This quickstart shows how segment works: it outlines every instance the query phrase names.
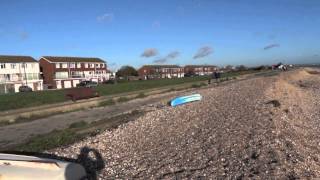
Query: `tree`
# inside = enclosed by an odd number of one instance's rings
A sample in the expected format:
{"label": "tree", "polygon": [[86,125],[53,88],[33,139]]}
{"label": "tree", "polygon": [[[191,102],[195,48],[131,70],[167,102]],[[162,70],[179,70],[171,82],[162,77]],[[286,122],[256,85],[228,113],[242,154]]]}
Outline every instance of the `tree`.
{"label": "tree", "polygon": [[138,76],[138,72],[137,71],[134,67],[130,66],[123,66],[117,71],[116,76],[119,77],[123,77],[134,76]]}
{"label": "tree", "polygon": [[239,71],[244,71],[248,69],[247,67],[243,65],[240,65],[235,68]]}

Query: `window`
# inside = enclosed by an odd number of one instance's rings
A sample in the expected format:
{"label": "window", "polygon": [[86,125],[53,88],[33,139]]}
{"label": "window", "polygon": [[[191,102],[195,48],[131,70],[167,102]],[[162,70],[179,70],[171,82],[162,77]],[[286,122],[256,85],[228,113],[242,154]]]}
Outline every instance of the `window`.
{"label": "window", "polygon": [[16,68],[16,64],[12,63],[11,65],[11,69],[15,69]]}
{"label": "window", "polygon": [[10,79],[10,74],[5,74],[5,79],[8,81],[10,81],[11,77]]}
{"label": "window", "polygon": [[76,68],[81,68],[81,63],[77,63],[76,66]]}
{"label": "window", "polygon": [[71,68],[75,68],[75,63],[70,63],[69,66]]}
{"label": "window", "polygon": [[99,64],[95,64],[96,67],[99,67]]}
{"label": "window", "polygon": [[62,68],[68,68],[68,64],[66,63],[62,63]]}
{"label": "window", "polygon": [[101,65],[100,63],[100,67],[103,68],[104,66],[103,62]]}
{"label": "window", "polygon": [[60,63],[55,63],[55,65],[57,69],[60,68]]}
{"label": "window", "polygon": [[85,63],[85,68],[88,68],[88,63]]}
{"label": "window", "polygon": [[29,80],[33,80],[33,73],[27,73],[27,79]]}
{"label": "window", "polygon": [[68,78],[68,72],[56,72],[55,74],[55,78],[58,79],[64,79]]}
{"label": "window", "polygon": [[0,66],[1,69],[5,69],[6,67],[4,63],[1,63]]}
{"label": "window", "polygon": [[23,68],[27,68],[27,64],[26,63],[22,63],[21,66]]}

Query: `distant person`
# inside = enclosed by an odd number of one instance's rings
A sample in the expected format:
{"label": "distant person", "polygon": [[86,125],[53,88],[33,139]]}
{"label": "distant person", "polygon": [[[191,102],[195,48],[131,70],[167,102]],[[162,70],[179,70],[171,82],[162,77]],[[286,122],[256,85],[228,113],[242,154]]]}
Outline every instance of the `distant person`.
{"label": "distant person", "polygon": [[216,80],[216,82],[218,82],[220,78],[220,72],[215,71],[213,75]]}

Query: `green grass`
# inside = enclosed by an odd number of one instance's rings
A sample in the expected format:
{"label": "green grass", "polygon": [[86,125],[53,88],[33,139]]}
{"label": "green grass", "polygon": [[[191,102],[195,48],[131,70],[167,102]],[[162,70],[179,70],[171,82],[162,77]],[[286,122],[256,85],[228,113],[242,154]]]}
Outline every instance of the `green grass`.
{"label": "green grass", "polygon": [[49,91],[41,91],[26,93],[18,93],[10,94],[0,95],[0,111],[10,110],[15,109],[30,107],[38,106],[46,104],[58,103],[61,102],[66,101],[64,91],[62,90],[51,90]]}
{"label": "green grass", "polygon": [[140,93],[136,96],[134,97],[137,98],[144,98],[148,96],[146,95],[145,94],[141,92],[142,93]]}
{"label": "green grass", "polygon": [[121,97],[117,99],[118,100],[116,101],[121,103],[122,102],[126,102],[130,100],[130,98],[126,97]]}
{"label": "green grass", "polygon": [[193,84],[192,83],[191,88],[200,88],[202,86],[199,84]]}
{"label": "green grass", "polygon": [[[19,93],[0,95],[0,111],[12,110],[22,108],[32,107],[68,101],[65,97],[65,90],[51,90],[49,91],[42,91],[26,93]],[[201,81],[208,80],[208,76],[200,76],[198,77],[190,77],[171,79],[165,79],[141,81],[125,81],[120,83],[114,84],[103,84],[96,87],[96,91],[97,90],[101,96],[111,95],[129,92],[149,89],[153,88],[157,88],[166,86],[177,85],[187,83],[197,82]],[[233,77],[240,75],[252,73],[257,71],[243,71],[239,72],[230,72],[222,74],[222,78]]]}
{"label": "green grass", "polygon": [[207,84],[203,82],[199,83],[193,84],[189,87],[194,88],[199,88],[205,86],[207,86]]}
{"label": "green grass", "polygon": [[84,126],[88,125],[88,123],[84,121],[81,121],[77,122],[70,124],[69,128],[77,128],[86,127]]}
{"label": "green grass", "polygon": [[110,100],[103,101],[99,103],[100,108],[102,106],[107,106],[114,105],[116,102],[112,99],[108,99]]}
{"label": "green grass", "polygon": [[119,83],[115,85],[100,85],[96,88],[100,95],[104,96],[105,95],[109,95],[122,93],[134,91],[143,90],[154,88],[162,87],[165,86],[176,85],[185,83],[194,82],[205,80],[208,78],[206,77],[192,77],[188,78],[184,78],[170,79],[165,79],[141,81],[132,81]]}
{"label": "green grass", "polygon": [[74,143],[87,137],[95,135],[98,133],[107,129],[112,129],[116,128],[120,125],[128,122],[135,119],[143,114],[143,112],[137,111],[132,111],[132,112],[107,119],[102,120],[93,122],[89,124],[83,121],[78,122],[71,124],[68,128],[61,130],[55,130],[49,133],[35,136],[30,138],[28,141],[10,148],[8,149],[11,151],[38,152],[43,152],[43,151],[63,146]]}
{"label": "green grass", "polygon": [[36,152],[40,152],[47,149],[51,149],[56,147],[59,146],[70,144],[82,138],[85,135],[77,134],[74,130],[70,129],[65,129],[67,130],[58,130],[60,131],[55,130],[50,133],[33,137],[32,140],[25,144],[15,147],[15,150],[20,151]]}
{"label": "green grass", "polygon": [[207,86],[209,84],[207,84],[203,82],[202,83],[201,81],[200,86]]}

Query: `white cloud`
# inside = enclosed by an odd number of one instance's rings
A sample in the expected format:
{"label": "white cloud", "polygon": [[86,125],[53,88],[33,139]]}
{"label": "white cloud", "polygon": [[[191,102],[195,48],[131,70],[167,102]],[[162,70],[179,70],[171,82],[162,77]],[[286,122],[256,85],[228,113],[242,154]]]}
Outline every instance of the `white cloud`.
{"label": "white cloud", "polygon": [[204,57],[208,56],[213,53],[213,48],[209,46],[203,46],[205,47],[201,47],[194,56],[193,59],[203,58]]}
{"label": "white cloud", "polygon": [[114,14],[110,13],[105,13],[105,14],[98,16],[97,19],[98,22],[112,22],[114,18]]}
{"label": "white cloud", "polygon": [[160,28],[161,27],[161,23],[158,21],[154,21],[152,24],[152,28]]}
{"label": "white cloud", "polygon": [[156,56],[158,54],[158,50],[154,48],[147,48],[149,49],[145,49],[143,53],[142,52],[141,57],[147,57],[145,58]]}

